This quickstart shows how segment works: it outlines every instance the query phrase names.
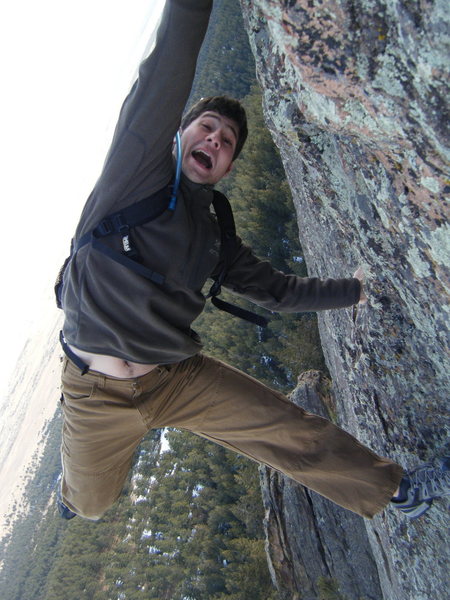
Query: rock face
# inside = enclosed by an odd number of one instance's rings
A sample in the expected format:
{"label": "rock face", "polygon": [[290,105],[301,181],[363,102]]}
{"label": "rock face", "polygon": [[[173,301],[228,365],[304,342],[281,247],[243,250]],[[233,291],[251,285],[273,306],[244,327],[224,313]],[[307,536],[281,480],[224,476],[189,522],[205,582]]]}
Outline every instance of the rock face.
{"label": "rock face", "polygon": [[[448,394],[450,386],[448,315],[450,249],[448,193],[450,189],[448,138],[448,37],[450,13],[447,2],[367,0],[357,3],[346,0],[312,1],[253,0],[241,2],[263,92],[266,119],[282,157],[299,217],[300,236],[310,275],[339,277],[351,275],[360,264],[367,275],[368,306],[329,312],[320,315],[321,341],[332,378],[338,423],[382,455],[388,455],[408,468],[448,451]],[[377,564],[383,599],[396,600],[445,597],[449,553],[446,541],[448,522],[445,503],[438,500],[426,516],[409,524],[390,509],[366,524],[370,545]]]}

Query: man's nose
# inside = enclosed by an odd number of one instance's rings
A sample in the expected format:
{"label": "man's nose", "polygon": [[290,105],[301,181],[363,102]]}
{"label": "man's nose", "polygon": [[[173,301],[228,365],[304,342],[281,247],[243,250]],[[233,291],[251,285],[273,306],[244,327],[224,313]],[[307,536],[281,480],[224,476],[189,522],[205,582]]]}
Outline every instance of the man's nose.
{"label": "man's nose", "polygon": [[212,143],[215,147],[216,149],[220,147],[220,140],[219,135],[215,132],[211,132],[207,137],[207,141]]}

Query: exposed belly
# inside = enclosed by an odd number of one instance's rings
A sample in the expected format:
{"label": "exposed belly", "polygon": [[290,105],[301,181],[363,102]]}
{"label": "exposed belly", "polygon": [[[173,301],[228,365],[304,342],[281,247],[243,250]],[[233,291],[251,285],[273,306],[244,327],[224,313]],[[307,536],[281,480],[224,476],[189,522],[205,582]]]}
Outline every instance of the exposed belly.
{"label": "exposed belly", "polygon": [[69,344],[70,349],[83,361],[89,366],[90,370],[99,372],[109,376],[124,379],[139,377],[148,373],[159,365],[153,364],[146,364],[130,362],[116,357],[83,351]]}

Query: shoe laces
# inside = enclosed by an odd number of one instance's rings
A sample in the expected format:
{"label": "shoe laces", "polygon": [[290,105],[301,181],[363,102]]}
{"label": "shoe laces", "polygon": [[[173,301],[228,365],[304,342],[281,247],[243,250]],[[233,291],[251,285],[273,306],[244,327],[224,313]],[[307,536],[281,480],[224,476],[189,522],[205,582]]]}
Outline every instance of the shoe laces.
{"label": "shoe laces", "polygon": [[445,463],[441,468],[436,468],[429,464],[425,464],[412,471],[409,475],[410,484],[416,495],[417,500],[424,500],[446,495],[450,494],[450,471]]}

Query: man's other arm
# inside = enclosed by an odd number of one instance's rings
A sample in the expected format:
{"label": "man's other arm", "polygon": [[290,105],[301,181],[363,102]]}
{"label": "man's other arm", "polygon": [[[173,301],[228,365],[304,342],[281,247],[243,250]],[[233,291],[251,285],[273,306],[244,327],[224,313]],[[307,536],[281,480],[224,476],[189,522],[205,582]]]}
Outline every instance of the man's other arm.
{"label": "man's other arm", "polygon": [[227,289],[271,311],[284,312],[291,312],[314,311],[347,307],[356,304],[361,301],[362,283],[358,277],[335,279],[304,278],[284,273],[272,267],[269,261],[262,260],[255,256],[249,247],[241,243],[236,258],[228,272],[223,285]]}

